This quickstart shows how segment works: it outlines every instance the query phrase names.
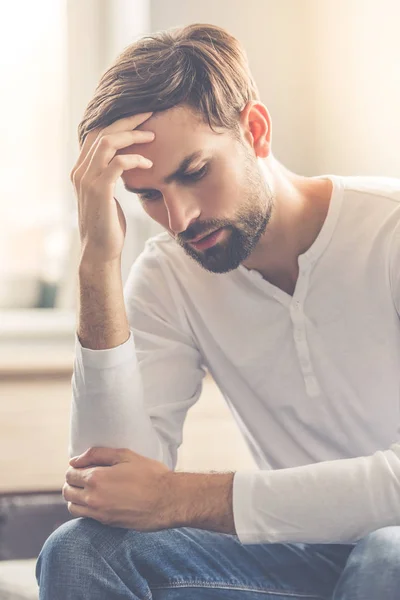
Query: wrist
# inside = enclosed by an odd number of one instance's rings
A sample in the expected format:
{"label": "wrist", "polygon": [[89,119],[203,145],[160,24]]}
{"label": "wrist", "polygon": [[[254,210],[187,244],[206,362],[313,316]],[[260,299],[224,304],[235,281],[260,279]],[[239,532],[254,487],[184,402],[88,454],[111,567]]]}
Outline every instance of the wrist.
{"label": "wrist", "polygon": [[96,276],[100,273],[107,273],[112,272],[121,273],[121,257],[120,257],[107,261],[96,259],[83,253],[81,256],[78,269],[79,275],[86,278],[92,275],[96,275]]}
{"label": "wrist", "polygon": [[177,472],[173,471],[169,475],[169,527],[194,527],[232,534],[236,533],[233,516],[233,484],[234,472],[222,473],[199,473]]}

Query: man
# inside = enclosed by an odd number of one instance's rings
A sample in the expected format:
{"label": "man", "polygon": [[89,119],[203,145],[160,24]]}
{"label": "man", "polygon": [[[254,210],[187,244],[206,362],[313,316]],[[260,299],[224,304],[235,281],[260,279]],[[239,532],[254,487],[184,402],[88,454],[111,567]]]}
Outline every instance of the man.
{"label": "man", "polygon": [[[82,251],[79,271],[80,297],[73,393],[70,456],[82,454],[70,462],[63,491],[70,513],[78,518],[55,530],[43,547],[36,567],[42,600],[90,598],[273,598],[355,600],[391,600],[400,597],[400,449],[399,440],[400,288],[400,184],[399,180],[329,176],[308,178],[289,172],[271,153],[271,119],[259,97],[241,46],[229,33],[212,25],[194,25],[146,37],[126,49],[102,78],[79,128],[81,154],[71,174],[78,201]],[[230,406],[260,470],[231,473],[186,473],[174,471],[185,415],[199,397],[205,368],[210,371]],[[120,265],[126,224],[113,190],[120,175],[127,189],[138,195],[146,212],[167,231],[150,241],[133,267],[123,294]]]}

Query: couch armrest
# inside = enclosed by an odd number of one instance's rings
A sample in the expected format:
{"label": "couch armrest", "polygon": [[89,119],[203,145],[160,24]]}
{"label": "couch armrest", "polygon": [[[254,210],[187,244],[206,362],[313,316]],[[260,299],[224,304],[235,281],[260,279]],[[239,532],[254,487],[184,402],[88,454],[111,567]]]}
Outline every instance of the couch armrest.
{"label": "couch armrest", "polygon": [[0,495],[0,561],[33,558],[37,557],[44,543],[51,533],[63,523],[74,518],[69,512],[61,490],[52,492],[5,494]]}

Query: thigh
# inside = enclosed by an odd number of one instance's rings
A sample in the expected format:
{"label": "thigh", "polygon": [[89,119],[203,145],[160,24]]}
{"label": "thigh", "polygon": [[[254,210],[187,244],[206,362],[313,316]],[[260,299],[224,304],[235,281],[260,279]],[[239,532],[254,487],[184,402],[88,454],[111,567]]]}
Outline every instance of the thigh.
{"label": "thigh", "polygon": [[[79,546],[85,555],[91,547],[95,557],[101,558],[126,586],[133,591],[141,589],[141,596],[155,600],[193,600],[210,598],[231,599],[275,598],[279,600],[329,600],[354,545],[259,544],[255,545],[244,545],[233,535],[186,527],[150,532],[142,532],[105,526],[92,519],[80,518],[64,524],[53,535],[57,540],[59,564],[67,565],[72,560],[79,561]],[[66,547],[73,549],[73,557],[60,556]]]}

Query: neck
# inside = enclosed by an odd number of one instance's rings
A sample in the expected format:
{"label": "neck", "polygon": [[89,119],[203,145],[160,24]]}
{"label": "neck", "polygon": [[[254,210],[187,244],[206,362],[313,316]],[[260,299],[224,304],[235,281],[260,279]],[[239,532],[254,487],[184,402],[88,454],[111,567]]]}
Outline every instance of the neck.
{"label": "neck", "polygon": [[296,281],[298,274],[298,256],[306,251],[312,245],[319,233],[327,215],[332,189],[332,183],[326,179],[314,179],[297,175],[289,171],[274,158],[270,156],[262,162],[263,172],[274,199],[274,205],[271,217],[267,227],[256,248],[243,264],[246,268],[258,270],[266,279],[282,276]]}

